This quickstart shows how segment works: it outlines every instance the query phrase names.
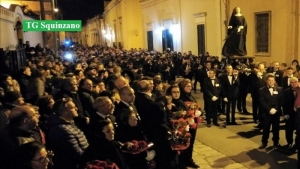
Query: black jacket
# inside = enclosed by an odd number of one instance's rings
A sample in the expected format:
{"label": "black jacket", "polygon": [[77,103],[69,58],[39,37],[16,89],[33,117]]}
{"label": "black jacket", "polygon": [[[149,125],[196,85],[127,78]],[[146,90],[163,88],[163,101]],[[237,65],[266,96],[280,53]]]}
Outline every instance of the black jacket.
{"label": "black jacket", "polygon": [[82,155],[89,145],[89,144],[83,132],[73,123],[68,122],[62,119],[55,115],[52,115],[49,120],[49,124],[48,141],[49,148],[52,149],[55,155],[53,158],[53,160],[56,169],[75,169],[80,162]]}
{"label": "black jacket", "polygon": [[[280,116],[282,112],[283,98],[283,93],[281,87],[274,87],[273,94],[272,96],[271,94],[268,87],[266,86],[259,90],[259,96],[260,108],[262,108],[261,114],[262,112],[262,117],[266,117],[270,116],[269,111],[270,113],[271,108],[273,108],[277,110],[277,111],[274,115]],[[275,94],[276,93],[278,94]]]}

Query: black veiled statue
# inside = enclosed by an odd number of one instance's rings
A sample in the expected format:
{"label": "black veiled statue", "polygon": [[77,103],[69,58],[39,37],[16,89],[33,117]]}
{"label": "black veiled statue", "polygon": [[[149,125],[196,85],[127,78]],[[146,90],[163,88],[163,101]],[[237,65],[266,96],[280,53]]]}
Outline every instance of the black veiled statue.
{"label": "black veiled statue", "polygon": [[241,14],[241,11],[239,7],[235,7],[232,13],[229,23],[227,35],[222,51],[222,55],[228,57],[236,55],[237,56],[243,56],[247,55],[246,44],[247,25],[245,17]]}

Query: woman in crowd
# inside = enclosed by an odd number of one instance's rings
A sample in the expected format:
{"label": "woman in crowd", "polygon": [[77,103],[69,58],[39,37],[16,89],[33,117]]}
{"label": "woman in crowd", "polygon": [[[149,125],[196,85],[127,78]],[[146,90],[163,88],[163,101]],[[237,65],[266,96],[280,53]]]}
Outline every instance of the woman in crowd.
{"label": "woman in crowd", "polygon": [[[192,154],[194,146],[195,139],[197,130],[197,128],[195,129],[190,128],[189,133],[190,131],[191,137],[190,142],[190,146],[185,150],[184,150],[180,156],[180,157],[184,157],[183,162],[189,167],[197,168],[199,167],[194,161],[192,158]],[[193,95],[191,94],[192,88],[192,84],[190,80],[188,79],[184,79],[179,83],[180,91],[180,101],[184,103],[185,102],[192,102],[197,103],[197,101]]]}
{"label": "woman in crowd", "polygon": [[121,148],[121,144],[118,142],[114,140],[114,129],[113,125],[111,121],[105,120],[101,121],[98,121],[96,125],[97,131],[91,134],[96,135],[94,139],[90,141],[89,146],[85,151],[83,155],[83,159],[85,163],[96,160],[102,160],[104,161],[109,160],[112,162],[116,163],[119,168],[122,169],[130,169],[128,163],[125,158],[120,148]]}
{"label": "woman in crowd", "polygon": [[14,156],[12,164],[12,169],[45,169],[49,168],[52,164],[52,162],[51,158],[53,154],[52,152],[47,151],[45,147],[41,144],[37,142],[30,142],[20,146],[19,148],[15,150]]}
{"label": "woman in crowd", "polygon": [[[119,120],[117,121],[118,127],[116,128],[115,139],[115,140],[119,141],[123,143],[129,142],[133,140],[137,140],[140,141],[142,140],[147,141],[147,137],[144,134],[138,121],[138,120],[137,116],[135,112],[129,109],[123,109],[117,118]],[[124,154],[130,168],[131,169],[138,169],[147,168],[147,162],[145,159],[148,153],[144,152],[139,154],[134,155],[130,154]]]}

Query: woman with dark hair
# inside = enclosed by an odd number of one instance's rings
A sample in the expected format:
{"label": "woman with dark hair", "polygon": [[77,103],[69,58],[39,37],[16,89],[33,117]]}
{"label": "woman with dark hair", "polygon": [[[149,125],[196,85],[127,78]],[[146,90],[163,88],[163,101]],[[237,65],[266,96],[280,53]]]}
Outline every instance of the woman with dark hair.
{"label": "woman with dark hair", "polygon": [[300,68],[298,60],[293,60],[292,62],[292,66],[295,66],[298,72],[300,69]]}
{"label": "woman with dark hair", "polygon": [[239,7],[235,7],[233,10],[229,23],[227,35],[222,51],[222,55],[225,56],[232,56],[236,55],[239,56],[243,56],[247,55],[246,44],[247,24],[244,16],[242,15],[241,10]]}
{"label": "woman with dark hair", "polygon": [[95,129],[96,127],[95,133],[90,133],[95,136],[94,139],[90,140],[89,146],[85,151],[83,155],[83,159],[84,163],[85,163],[96,160],[101,160],[106,161],[108,160],[117,164],[117,166],[121,169],[130,169],[126,160],[121,150],[121,143],[114,141],[114,129],[113,125],[110,120],[99,120],[95,125]]}
{"label": "woman with dark hair", "polygon": [[[147,141],[145,136],[138,121],[137,114],[132,110],[128,109],[124,109],[119,113],[119,117],[117,117],[117,122],[118,126],[116,129],[115,136],[115,140],[119,141],[123,143],[133,141],[131,140],[136,140],[140,141],[142,140]],[[136,155],[128,154],[124,154],[130,168],[131,169],[138,169],[147,168],[147,162],[145,159],[148,153],[144,152]]]}
{"label": "woman with dark hair", "polygon": [[184,103],[181,99],[181,92],[180,87],[176,84],[175,84],[171,86],[167,89],[166,94],[167,95],[168,95],[172,97],[172,102],[174,106],[172,107],[172,111],[176,111],[183,110],[183,111],[187,110],[187,108]]}
{"label": "woman with dark hair", "polygon": [[16,149],[14,153],[14,157],[12,158],[13,162],[11,162],[12,166],[12,169],[47,169],[52,162],[51,158],[54,154],[52,152],[48,152],[45,147],[41,144],[37,142],[30,142],[20,146],[20,147]]}
{"label": "woman with dark hair", "polygon": [[[196,136],[197,128],[194,129],[192,128],[191,127],[189,131],[191,135],[190,144],[190,145],[186,150],[182,151],[182,153],[180,156],[181,161],[189,167],[197,168],[199,167],[194,161],[192,158],[192,154],[194,145],[195,138]],[[197,103],[197,101],[194,96],[193,97],[191,93],[192,89],[192,84],[190,80],[188,79],[183,79],[183,80],[179,82],[180,91],[180,103],[184,103],[183,104],[186,108],[184,102],[192,102]],[[173,102],[176,106],[177,108],[176,102]]]}

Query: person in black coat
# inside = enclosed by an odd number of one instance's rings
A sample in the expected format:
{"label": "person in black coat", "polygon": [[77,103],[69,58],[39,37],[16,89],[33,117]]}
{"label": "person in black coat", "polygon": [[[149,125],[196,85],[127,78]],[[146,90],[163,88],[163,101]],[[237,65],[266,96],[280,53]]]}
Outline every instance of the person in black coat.
{"label": "person in black coat", "polygon": [[95,139],[95,135],[94,134],[98,128],[96,128],[97,123],[102,120],[107,120],[111,121],[115,129],[117,126],[117,124],[115,120],[115,116],[113,114],[115,106],[109,97],[103,96],[96,98],[94,102],[93,107],[95,111],[96,112],[92,114],[90,122],[88,126],[89,130],[88,131],[87,138],[89,141],[89,142],[94,140]]}
{"label": "person in black coat", "polygon": [[265,68],[264,64],[259,64],[257,68],[252,71],[250,75],[250,88],[252,100],[253,122],[258,124],[257,128],[262,128],[263,124],[263,121],[260,114],[261,110],[259,100],[259,90],[260,88],[265,86],[266,84],[266,77]]}
{"label": "person in black coat", "polygon": [[152,123],[149,119],[149,115],[150,117],[152,113],[152,106],[155,100],[152,97],[153,94],[151,92],[152,88],[148,80],[140,80],[142,81],[138,82],[140,92],[137,93],[136,96],[134,103],[134,104],[136,107],[137,111],[139,114],[141,119],[141,123],[143,128],[144,129],[146,134],[149,135],[148,133],[151,133],[152,128],[151,127]]}
{"label": "person in black coat", "polygon": [[[200,78],[201,92],[203,92],[203,83],[204,79],[208,77],[208,72],[212,67],[212,65],[210,61],[207,61],[204,66],[205,67],[201,69],[200,74]],[[204,108],[205,110],[205,106],[204,104]]]}
{"label": "person in black coat", "polygon": [[93,84],[92,80],[88,79],[82,79],[81,81],[80,79],[79,85],[78,94],[80,101],[82,105],[83,110],[87,112],[85,113],[89,115],[89,116],[93,113],[94,113],[93,105],[94,101]]}
{"label": "person in black coat", "polygon": [[286,76],[282,78],[282,86],[283,90],[287,89],[290,85],[290,78],[294,77],[293,76],[293,68],[292,67],[288,67],[286,71]]}
{"label": "person in black coat", "polygon": [[155,136],[155,143],[154,141],[155,146],[156,156],[155,155],[156,167],[159,168],[164,168],[177,169],[178,165],[178,163],[176,159],[178,158],[177,152],[172,150],[169,141],[167,137],[168,133],[171,129],[170,121],[171,115],[171,114],[174,110],[174,107],[172,101],[172,97],[168,95],[157,98],[153,106],[153,112],[157,113],[152,117],[158,120],[155,120],[155,125],[152,126],[155,127],[155,131],[151,134]]}
{"label": "person in black coat", "polygon": [[90,118],[89,118],[90,116],[87,111],[84,110],[81,103],[78,93],[78,85],[77,80],[69,77],[68,77],[64,79],[63,78],[61,90],[54,96],[54,100],[57,100],[65,98],[72,98],[73,101],[77,108],[78,115],[79,116],[75,118],[75,122],[78,127],[83,130],[87,129],[86,128],[86,126],[89,122]]}
{"label": "person in black coat", "polygon": [[[122,111],[121,109],[118,125],[115,132],[115,140],[124,143],[129,142],[133,140],[142,141],[147,141],[147,137],[146,136],[143,132],[139,123],[138,122],[137,114],[132,110],[128,109],[123,109]],[[147,168],[147,162],[145,159],[147,156],[147,152],[142,152],[142,153],[134,155],[129,153],[124,154],[124,156],[127,161],[130,168],[131,169],[138,169]]]}
{"label": "person in black coat", "polygon": [[197,87],[197,83],[199,82],[201,87],[203,87],[200,82],[201,80],[201,73],[202,73],[201,71],[203,67],[200,62],[201,60],[202,59],[198,58],[196,59],[196,63],[193,64],[192,69],[194,76],[194,82],[193,86],[194,85],[193,89],[196,94]]}
{"label": "person in black coat", "polygon": [[279,87],[275,86],[275,76],[272,74],[268,74],[267,77],[267,86],[264,87],[260,89],[259,94],[259,99],[261,106],[262,110],[263,126],[262,145],[258,148],[262,149],[267,147],[267,146],[270,130],[271,125],[272,125],[273,141],[274,148],[278,148],[280,147],[279,142],[279,127],[281,111],[282,106],[283,102],[283,93],[281,87]]}
{"label": "person in black coat", "polygon": [[83,153],[89,145],[89,144],[84,133],[75,125],[74,120],[78,115],[77,109],[75,104],[73,103],[72,99],[68,98],[69,99],[62,99],[55,102],[53,109],[56,115],[52,115],[49,119],[48,125],[49,130],[47,134],[47,141],[49,148],[53,150],[55,154],[53,160],[55,164],[55,169],[72,169],[76,168],[82,158]]}
{"label": "person in black coat", "polygon": [[281,86],[280,87],[282,86],[282,80],[284,71],[283,73],[283,71],[279,69],[280,65],[280,63],[278,62],[274,62],[273,65],[273,67],[266,72],[269,73],[273,73],[275,77],[275,79],[277,86]]}
{"label": "person in black coat", "polygon": [[[179,87],[180,91],[179,99],[177,100],[173,96],[173,102],[176,106],[181,105],[181,107],[185,106],[186,111],[187,109],[185,105],[184,102],[192,102],[197,103],[197,100],[192,96],[191,92],[192,88],[192,84],[190,80],[188,79],[184,79],[179,83]],[[197,126],[195,129],[191,128],[189,129],[190,135],[191,133],[190,145],[186,150],[182,151],[181,155],[179,157],[179,161],[184,164],[188,167],[197,168],[199,168],[199,164],[198,166],[194,161],[192,157],[192,154],[194,146],[195,138],[196,138]],[[177,102],[181,104],[176,104]],[[183,106],[182,104],[183,103]]]}
{"label": "person in black coat", "polygon": [[[296,77],[292,77],[290,80],[290,87],[284,90],[284,94],[283,92],[284,97],[283,102],[284,100],[283,107],[283,113],[286,120],[285,127],[285,135],[287,143],[287,147],[290,148],[294,147],[293,146],[293,142],[294,142],[293,136],[295,128],[295,123],[296,113],[297,113],[294,109],[294,105],[296,96],[296,92],[298,85],[298,80]],[[298,134],[297,137],[299,137]]]}
{"label": "person in black coat", "polygon": [[112,123],[108,120],[100,120],[94,123],[97,130],[94,130],[94,138],[90,143],[89,147],[86,150],[83,155],[83,161],[82,165],[84,166],[87,162],[90,162],[95,160],[99,160],[106,161],[108,160],[115,163],[120,169],[130,169],[128,163],[125,158],[124,155],[121,150],[121,143],[114,140],[114,128]]}
{"label": "person in black coat", "polygon": [[213,124],[217,126],[219,126],[218,122],[217,121],[217,117],[219,102],[220,97],[221,99],[221,84],[218,78],[216,78],[215,74],[215,70],[210,70],[209,73],[209,78],[204,79],[203,88],[204,86],[204,100],[205,100],[207,104],[206,113],[207,127],[210,127],[211,123],[211,117],[213,120]]}
{"label": "person in black coat", "polygon": [[236,71],[234,73],[234,71],[231,65],[227,65],[226,68],[226,70],[227,74],[222,75],[220,78],[222,85],[222,97],[226,107],[226,123],[235,125],[237,124],[235,120],[236,101],[237,101],[239,86],[239,80]]}
{"label": "person in black coat", "polygon": [[247,112],[246,99],[249,91],[250,79],[249,73],[245,72],[239,72],[238,76],[239,76],[240,83],[239,87],[239,91],[237,103],[237,108],[240,113],[249,114],[248,110]]}

